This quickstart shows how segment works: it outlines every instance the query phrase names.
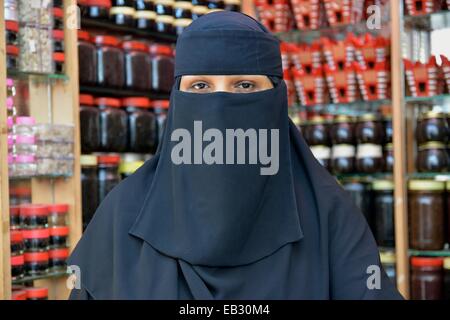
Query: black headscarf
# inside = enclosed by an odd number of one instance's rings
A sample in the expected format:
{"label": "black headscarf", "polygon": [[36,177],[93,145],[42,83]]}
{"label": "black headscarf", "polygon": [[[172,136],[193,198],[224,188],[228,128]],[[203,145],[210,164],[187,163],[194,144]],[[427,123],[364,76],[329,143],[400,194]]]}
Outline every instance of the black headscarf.
{"label": "black headscarf", "polygon": [[[71,298],[124,299],[319,299],[342,298],[400,298],[381,268],[379,274],[379,288],[368,288],[369,266],[380,267],[377,247],[362,215],[345,192],[315,159],[295,126],[288,118],[286,83],[275,80],[282,77],[279,43],[260,23],[246,15],[233,12],[214,12],[195,20],[177,40],[175,73],[176,81],[171,92],[169,113],[163,140],[154,157],[135,173],[110,192],[99,208],[70,259],[70,264],[79,266],[81,289],[72,291]],[[170,156],[176,144],[171,135],[177,129],[182,129],[195,137],[194,121],[202,121],[202,131],[213,129],[224,133],[228,129],[278,130],[279,136],[279,162],[276,174],[261,174],[265,165],[256,164],[175,164]],[[203,74],[225,75],[234,74],[268,75],[276,82],[272,89],[251,93],[216,92],[203,94],[179,91],[180,76]],[[192,147],[192,159],[197,148],[205,148],[215,140]],[[267,150],[276,150],[269,132]],[[235,145],[235,161],[238,150]]]}

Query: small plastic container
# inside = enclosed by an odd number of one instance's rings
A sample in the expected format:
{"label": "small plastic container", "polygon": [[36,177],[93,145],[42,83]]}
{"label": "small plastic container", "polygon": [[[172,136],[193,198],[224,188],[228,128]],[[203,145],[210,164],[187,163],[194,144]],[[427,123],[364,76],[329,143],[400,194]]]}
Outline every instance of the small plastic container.
{"label": "small plastic container", "polygon": [[26,275],[31,276],[44,275],[48,272],[49,266],[49,256],[47,251],[43,252],[28,252],[24,254],[25,264],[25,271]]}
{"label": "small plastic container", "polygon": [[100,128],[101,136],[100,147],[101,151],[110,152],[122,152],[126,150],[127,144],[127,116],[125,111],[121,109],[121,101],[118,99],[102,97],[95,99],[96,104],[100,110]]}
{"label": "small plastic container", "polygon": [[13,151],[14,139],[12,135],[8,135],[7,140],[8,152],[12,152]]}
{"label": "small plastic container", "polygon": [[64,12],[62,8],[54,7],[53,10],[53,29],[56,30],[63,30],[64,28]]}
{"label": "small plastic container", "polygon": [[18,35],[19,25],[17,21],[7,20],[5,22],[5,37],[6,45],[10,45],[17,46],[18,44]]}
{"label": "small plastic container", "polygon": [[115,88],[122,88],[124,84],[124,55],[123,51],[119,46],[119,42],[118,37],[99,35],[94,37],[94,42],[96,45],[97,55],[97,84],[101,86]]}
{"label": "small plastic container", "polygon": [[14,281],[23,278],[25,274],[24,259],[24,255],[18,255],[16,256],[12,256],[11,259],[11,280]]}
{"label": "small plastic container", "polygon": [[73,143],[69,142],[61,142],[43,141],[39,141],[36,146],[36,154],[41,158],[59,158],[63,155],[64,157],[73,158],[74,154],[74,148]]}
{"label": "small plastic container", "polygon": [[7,57],[6,63],[7,69],[15,70],[18,69],[18,63],[19,51],[20,53],[19,47],[18,47],[14,45],[7,45],[6,48]]}
{"label": "small plastic container", "polygon": [[136,41],[126,41],[121,44],[125,54],[125,87],[135,90],[142,91],[150,91],[152,82],[151,75],[152,75],[150,55],[148,53],[148,45],[142,42]]}
{"label": "small plastic container", "polygon": [[37,158],[36,174],[40,176],[64,176],[69,177],[73,175],[74,163],[74,158]]}
{"label": "small plastic container", "polygon": [[44,205],[34,204],[30,204],[26,205],[22,205],[20,208],[20,213],[21,223],[22,227],[26,229],[47,228],[48,224],[48,217],[49,211],[48,206]]}
{"label": "small plastic container", "polygon": [[12,230],[19,229],[21,228],[20,215],[20,207],[16,205],[11,205],[10,208],[10,227]]}
{"label": "small plastic container", "polygon": [[32,288],[26,288],[25,290],[27,294],[27,300],[48,300],[48,288],[41,288],[36,287]]}
{"label": "small plastic container", "polygon": [[78,33],[78,45],[79,67],[79,79],[80,85],[93,85],[96,83],[97,63],[96,46],[92,42],[90,38],[90,34],[88,32],[79,30]]}
{"label": "small plastic container", "polygon": [[39,229],[23,230],[23,235],[25,250],[25,252],[44,252],[48,250],[49,246],[49,229]]}
{"label": "small plastic container", "polygon": [[34,155],[20,155],[16,156],[15,161],[12,167],[12,171],[11,175],[14,177],[31,177],[36,175],[37,166],[36,165],[36,160]]}
{"label": "small plastic container", "polygon": [[65,51],[64,46],[64,31],[62,30],[53,30],[52,34],[53,36],[53,51],[62,53]]}
{"label": "small plastic container", "polygon": [[54,54],[53,52],[54,71],[56,73],[60,74],[64,74],[65,72],[65,54],[60,52],[55,52]]}
{"label": "small plastic container", "polygon": [[67,142],[74,143],[74,125],[66,125],[44,124],[38,124],[34,126],[34,128],[37,142],[44,141],[63,142]]}
{"label": "small plastic container", "polygon": [[26,117],[22,116],[20,117],[16,117],[15,121],[15,125],[13,126],[13,130],[16,135],[34,135],[34,131],[35,119],[32,117]]}
{"label": "small plastic container", "polygon": [[31,135],[17,135],[15,141],[15,143],[13,149],[13,153],[17,155],[35,155],[36,151],[36,143],[35,136]]}
{"label": "small plastic container", "polygon": [[69,205],[67,204],[51,204],[53,205],[48,205],[49,214],[48,219],[48,223],[49,227],[56,227],[65,226],[66,224],[66,219],[69,209]]}
{"label": "small plastic container", "polygon": [[66,248],[68,243],[67,241],[69,234],[69,227],[67,226],[60,226],[58,227],[54,227],[49,229],[50,239],[49,244],[50,242],[50,249],[62,248]]}
{"label": "small plastic container", "polygon": [[174,62],[172,48],[166,45],[155,44],[150,47],[150,53],[152,57],[152,90],[162,92],[170,92],[174,81],[173,75],[174,73]]}
{"label": "small plastic container", "polygon": [[31,192],[31,188],[29,187],[11,187],[9,192],[10,198],[10,205],[12,206],[16,206],[24,204],[28,204],[31,203],[32,198]]}
{"label": "small plastic container", "polygon": [[111,7],[111,0],[84,0],[82,3],[78,0],[82,17],[94,19],[99,20],[107,20],[109,16],[109,11]]}
{"label": "small plastic container", "polygon": [[11,252],[11,256],[23,255],[24,251],[24,243],[22,231],[18,230],[11,230],[10,233],[10,240],[11,244],[10,246]]}
{"label": "small plastic container", "polygon": [[69,255],[69,249],[67,248],[63,248],[61,249],[57,249],[51,250],[47,253],[49,253],[49,271],[52,272],[62,272],[67,270],[67,259]]}

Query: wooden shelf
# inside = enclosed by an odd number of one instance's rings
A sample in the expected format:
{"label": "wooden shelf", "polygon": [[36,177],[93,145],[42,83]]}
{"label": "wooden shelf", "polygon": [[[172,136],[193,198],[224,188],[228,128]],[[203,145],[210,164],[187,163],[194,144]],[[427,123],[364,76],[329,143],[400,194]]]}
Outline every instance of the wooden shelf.
{"label": "wooden shelf", "polygon": [[140,91],[121,89],[113,89],[100,87],[90,86],[80,86],[80,92],[99,96],[120,97],[129,97],[144,96],[154,100],[169,99],[170,93],[166,93],[150,92]]}

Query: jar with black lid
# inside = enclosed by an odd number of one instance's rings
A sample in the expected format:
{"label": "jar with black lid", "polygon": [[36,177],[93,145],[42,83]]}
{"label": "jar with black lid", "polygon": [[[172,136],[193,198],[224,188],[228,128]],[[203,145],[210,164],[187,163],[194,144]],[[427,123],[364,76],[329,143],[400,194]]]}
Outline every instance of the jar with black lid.
{"label": "jar with black lid", "polygon": [[94,101],[94,97],[90,95],[84,94],[80,94],[79,98],[80,106],[79,115],[80,113],[80,130],[81,150],[83,153],[87,153],[96,151],[100,150],[100,139],[101,135],[100,128],[100,110],[95,106]]}
{"label": "jar with black lid", "polygon": [[193,6],[191,2],[187,1],[176,1],[173,6],[174,14],[173,14],[176,19],[192,19],[192,10]]}
{"label": "jar with black lid", "polygon": [[64,74],[65,72],[65,54],[61,52],[54,52],[53,55],[54,68],[54,72],[58,74]]}
{"label": "jar with black lid", "polygon": [[208,0],[208,5],[207,5],[209,9],[224,9],[225,7],[225,1],[223,0]]}
{"label": "jar with black lid", "polygon": [[225,0],[224,2],[225,4],[224,9],[228,11],[232,11],[239,12],[241,11],[241,0]]}
{"label": "jar with black lid", "polygon": [[151,80],[152,70],[151,59],[148,53],[149,48],[147,44],[139,41],[125,41],[121,44],[125,54],[125,87],[135,90],[142,91],[151,91]]}
{"label": "jar with black lid", "polygon": [[127,113],[128,119],[128,152],[145,153],[152,153],[156,152],[157,136],[156,119],[152,109],[152,111],[150,111],[151,104],[149,99],[145,97],[130,97],[122,100],[122,104]]}
{"label": "jar with black lid", "polygon": [[149,11],[154,11],[155,9],[154,0],[135,0],[134,2],[134,6],[136,10]]}
{"label": "jar with black lid", "polygon": [[333,173],[338,174],[347,174],[355,172],[355,146],[348,144],[339,144],[332,146],[332,167]]}
{"label": "jar with black lid", "polygon": [[173,11],[174,1],[172,0],[155,0],[155,4],[154,2],[155,7],[155,11],[157,15],[162,16],[173,16],[174,12]]}
{"label": "jar with black lid", "polygon": [[393,192],[394,188],[394,183],[390,180],[376,180],[372,182],[373,198],[374,226],[374,234],[378,245],[385,247],[395,247],[395,235],[394,212],[394,196]]}
{"label": "jar with black lid", "polygon": [[303,128],[302,132],[304,137],[309,146],[320,145],[329,145],[330,142],[328,129],[328,125],[323,117],[319,116],[314,116]]}
{"label": "jar with black lid", "polygon": [[85,0],[81,4],[79,0],[78,2],[82,17],[100,20],[107,20],[109,17],[109,11],[111,7],[111,0]]}
{"label": "jar with black lid", "polygon": [[443,262],[442,258],[411,257],[411,300],[439,300],[443,298],[443,270],[442,268]]}
{"label": "jar with black lid", "polygon": [[154,11],[146,10],[137,10],[134,16],[135,24],[135,28],[147,31],[153,31],[155,30],[156,18],[156,14]]}
{"label": "jar with black lid", "polygon": [[152,85],[151,90],[158,92],[170,92],[171,89],[174,82],[174,62],[173,53],[171,47],[167,45],[154,44],[150,46],[150,52],[152,64]]}
{"label": "jar with black lid", "polygon": [[67,270],[67,260],[69,256],[69,249],[67,248],[59,248],[61,249],[56,249],[48,251],[49,255],[49,271],[52,272],[63,272]]}
{"label": "jar with black lid", "polygon": [[23,278],[25,274],[24,261],[24,255],[16,255],[18,256],[13,256],[10,258],[11,268],[11,280],[13,281],[18,280]]}
{"label": "jar with black lid", "polygon": [[56,52],[64,52],[64,31],[62,30],[53,30],[53,51]]}
{"label": "jar with black lid", "polygon": [[95,103],[100,110],[100,147],[101,151],[110,152],[122,152],[126,150],[127,142],[127,116],[125,111],[121,109],[121,103],[119,99],[103,97],[95,98]]}
{"label": "jar with black lid", "polygon": [[365,183],[358,181],[349,181],[342,184],[343,188],[348,192],[349,192],[352,199],[354,203],[361,211],[365,217],[369,226],[373,230],[374,221],[372,212],[371,207],[371,189],[369,185]]}
{"label": "jar with black lid", "polygon": [[338,144],[354,144],[355,140],[354,129],[354,121],[351,117],[344,115],[338,115],[334,120],[330,127],[330,135],[331,141],[333,145]]}
{"label": "jar with black lid", "polygon": [[132,27],[134,26],[134,17],[136,12],[133,6],[112,6],[109,12],[110,21],[117,25]]}
{"label": "jar with black lid", "polygon": [[384,162],[383,160],[384,168],[383,172],[393,172],[394,164],[393,146],[392,143],[389,143],[385,145],[384,150]]}
{"label": "jar with black lid", "polygon": [[384,140],[383,131],[384,131],[382,122],[381,121],[376,114],[371,113],[360,116],[355,126],[355,134],[357,142],[361,144],[363,143],[382,144]]}
{"label": "jar with black lid", "polygon": [[115,88],[122,88],[124,84],[124,54],[122,49],[117,46],[119,46],[119,42],[118,38],[111,36],[99,35],[94,37],[94,41],[96,45],[97,57],[97,84],[101,86]]}
{"label": "jar with black lid", "polygon": [[63,30],[64,28],[64,12],[62,8],[54,7],[53,10],[53,29]]}
{"label": "jar with black lid", "polygon": [[447,143],[449,139],[450,132],[445,115],[443,112],[430,111],[425,113],[421,114],[418,120],[416,130],[416,140],[419,145],[432,141],[436,142]]}
{"label": "jar with black lid", "polygon": [[24,251],[24,246],[23,235],[21,230],[11,230],[10,233],[10,240],[11,246],[10,244],[11,255],[13,256],[22,255]]}
{"label": "jar with black lid", "polygon": [[392,125],[392,117],[390,116],[386,116],[383,118],[384,132],[384,142],[387,143],[392,143],[393,130]]}
{"label": "jar with black lid", "polygon": [[99,188],[98,181],[97,156],[93,155],[81,155],[80,159],[81,171],[81,183],[82,203],[83,231],[85,229],[92,218],[99,204],[98,197]]}
{"label": "jar with black lid", "polygon": [[120,182],[120,177],[118,169],[120,161],[120,156],[116,155],[102,155],[98,157],[98,166],[99,196],[99,203],[101,203],[109,192]]}
{"label": "jar with black lid", "polygon": [[429,142],[419,146],[416,162],[417,170],[420,172],[444,172],[449,170],[450,160],[445,145],[439,142]]}
{"label": "jar with black lid", "polygon": [[173,24],[175,31],[178,37],[183,31],[184,31],[186,27],[190,25],[192,23],[192,19],[175,19]]}
{"label": "jar with black lid", "polygon": [[152,100],[151,105],[155,114],[156,118],[157,128],[157,148],[158,144],[162,143],[163,133],[165,128],[167,117],[167,115],[170,104],[169,100]]}
{"label": "jar with black lid", "polygon": [[18,44],[18,37],[19,25],[17,21],[7,20],[5,22],[5,37],[6,45],[10,45],[17,46]]}
{"label": "jar with black lid", "polygon": [[16,70],[18,67],[18,63],[19,49],[17,46],[13,45],[7,45],[6,48],[6,54],[7,52],[6,61],[6,66],[8,70]]}
{"label": "jar with black lid", "polygon": [[408,194],[410,242],[410,248],[420,250],[443,250],[444,242],[444,194],[445,186],[444,182],[432,180],[409,180]]}
{"label": "jar with black lid", "polygon": [[62,248],[66,248],[68,244],[69,228],[68,226],[60,226],[56,227],[53,227],[49,229],[49,248],[52,249]]}
{"label": "jar with black lid", "polygon": [[382,149],[381,145],[367,143],[365,144],[360,144],[357,146],[356,163],[356,168],[359,173],[368,173],[366,174],[381,172],[383,168],[383,160]]}
{"label": "jar with black lid", "polygon": [[20,212],[21,226],[26,229],[46,228],[48,224],[48,206],[44,205],[34,204],[28,204],[20,206]]}
{"label": "jar with black lid", "polygon": [[317,159],[319,163],[329,171],[331,171],[331,162],[330,158],[331,154],[331,148],[325,145],[315,145],[310,147],[310,149],[315,158]]}
{"label": "jar with black lid", "polygon": [[207,6],[199,5],[194,5],[192,9],[192,19],[195,20],[200,17],[208,13],[209,8],[208,10]]}
{"label": "jar with black lid", "polygon": [[85,31],[78,31],[78,40],[79,72],[79,79],[80,85],[93,85],[96,83],[97,65],[97,60],[96,47],[90,39],[89,33]]}
{"label": "jar with black lid", "polygon": [[25,252],[40,252],[47,251],[49,246],[49,229],[40,229],[22,230],[22,234],[24,242]]}
{"label": "jar with black lid", "polygon": [[170,15],[157,15],[155,19],[155,31],[162,33],[171,35],[175,35],[175,30],[173,26],[174,21],[174,17]]}
{"label": "jar with black lid", "polygon": [[49,256],[47,251],[45,252],[28,252],[24,254],[25,266],[25,271],[26,275],[31,276],[45,275],[48,271],[49,265]]}

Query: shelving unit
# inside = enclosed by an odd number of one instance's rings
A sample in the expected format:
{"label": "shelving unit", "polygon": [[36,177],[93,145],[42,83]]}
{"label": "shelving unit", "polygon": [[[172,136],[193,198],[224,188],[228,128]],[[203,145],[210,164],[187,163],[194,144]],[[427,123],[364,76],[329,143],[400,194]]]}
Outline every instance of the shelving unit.
{"label": "shelving unit", "polygon": [[169,99],[169,93],[155,92],[146,92],[130,90],[122,89],[114,89],[98,87],[92,86],[93,87],[87,86],[80,86],[80,92],[88,94],[103,96],[118,97],[132,97],[141,96],[156,100],[163,99]]}

